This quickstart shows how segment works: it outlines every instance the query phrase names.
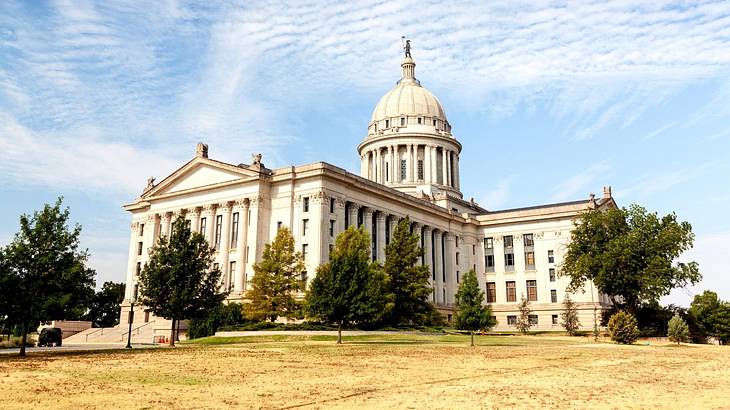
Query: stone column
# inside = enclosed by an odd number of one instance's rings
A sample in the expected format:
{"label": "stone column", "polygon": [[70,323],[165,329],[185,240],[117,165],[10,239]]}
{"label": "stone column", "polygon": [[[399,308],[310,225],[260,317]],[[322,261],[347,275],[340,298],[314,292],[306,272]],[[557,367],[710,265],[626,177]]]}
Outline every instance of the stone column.
{"label": "stone column", "polygon": [[199,228],[200,208],[196,207],[195,208],[191,208],[188,214],[189,217],[191,222],[190,225],[191,232],[198,232]]}
{"label": "stone column", "polygon": [[222,216],[221,237],[218,257],[220,265],[220,269],[223,275],[221,283],[230,289],[233,285],[231,278],[232,274],[229,270],[230,235],[231,215],[232,208],[229,202],[223,202],[218,205],[218,211]]}
{"label": "stone column", "polygon": [[377,243],[376,247],[377,251],[377,260],[383,264],[385,260],[385,233],[386,215],[381,211],[379,211],[376,217]]}
{"label": "stone column", "polygon": [[407,146],[406,144],[406,176],[405,181],[408,182],[412,182],[413,180],[412,164],[413,160],[413,146],[412,144],[408,144]]}
{"label": "stone column", "polygon": [[453,157],[454,162],[453,171],[454,171],[453,182],[454,187],[458,190],[460,190],[460,183],[459,162],[459,153],[455,151],[454,154],[454,159]]}
{"label": "stone column", "polygon": [[434,264],[432,258],[432,228],[429,226],[424,226],[423,232],[424,244],[424,255],[423,260],[425,265],[429,267],[429,281],[433,289],[434,283]]}
{"label": "stone column", "polygon": [[364,229],[371,240],[370,250],[372,254],[372,241],[373,231],[372,220],[373,212],[372,208],[367,207],[363,207],[363,221]]}
{"label": "stone column", "polygon": [[439,230],[435,230],[434,241],[434,259],[435,283],[436,299],[437,303],[442,304],[446,304],[442,297],[443,281],[443,253],[442,234]]}
{"label": "stone column", "polygon": [[239,222],[237,244],[235,257],[236,265],[236,270],[234,274],[234,292],[241,294],[245,290],[244,286],[245,282],[245,255],[247,243],[248,221],[249,202],[248,199],[240,199],[235,202],[234,211],[239,213]]}
{"label": "stone column", "polygon": [[336,215],[336,226],[337,228],[335,232],[335,238],[348,227],[345,226],[346,203],[344,199],[338,198],[336,200],[336,209],[335,207]]}
{"label": "stone column", "polygon": [[451,151],[447,149],[446,153],[447,175],[447,186],[452,186],[452,181],[451,160]]}
{"label": "stone column", "polygon": [[437,173],[437,152],[435,144],[429,145],[430,149],[430,158],[429,171],[428,169],[430,183],[435,184],[438,182]]}
{"label": "stone column", "polygon": [[[421,247],[421,238],[422,240],[421,233],[422,226],[419,222],[415,222],[412,224],[413,228],[413,232],[418,238],[418,246]],[[420,266],[423,263],[422,258],[418,258],[417,263],[416,261],[416,266]]]}
{"label": "stone column", "polygon": [[458,267],[456,263],[456,259],[455,236],[449,232],[445,237],[445,256],[446,280],[444,285],[446,290],[447,303],[453,304],[453,298],[457,288],[456,281],[456,271]]}
{"label": "stone column", "polygon": [[268,239],[268,224],[262,223],[263,213],[266,203],[264,198],[260,196],[250,197],[249,208],[249,214],[247,239],[246,264],[245,262],[246,282],[244,288],[248,288],[248,284],[253,274],[253,266],[259,258],[261,252]]}
{"label": "stone column", "polygon": [[382,183],[382,174],[383,176],[382,167],[382,158],[380,150],[380,148],[378,148],[375,152],[376,156],[375,171],[376,177],[374,180],[375,182]]}
{"label": "stone column", "polygon": [[201,217],[206,217],[206,232],[202,232],[208,242],[209,247],[214,247],[214,239],[215,217],[216,211],[215,213],[216,206],[212,204],[208,204],[203,206]]}
{"label": "stone column", "polygon": [[357,221],[359,207],[356,203],[351,202],[348,210],[349,214],[348,216],[349,226],[354,226],[352,227],[358,228]]}
{"label": "stone column", "polygon": [[389,180],[391,183],[395,183],[397,181],[396,176],[396,166],[397,150],[397,146],[395,146],[391,145],[390,147],[389,145],[389,154],[390,152],[389,160],[390,164],[389,175]]}
{"label": "stone column", "polygon": [[165,236],[169,238],[170,234],[170,226],[172,217],[172,213],[170,212],[164,212],[161,217],[161,223],[160,236]]}
{"label": "stone column", "polygon": [[[130,239],[128,257],[128,265],[125,283],[126,283],[125,292],[125,301],[127,302],[131,301],[133,287],[133,283],[136,279],[137,248],[137,244],[139,241],[139,230],[140,222],[132,222],[130,226]],[[154,226],[144,228],[154,230]]]}
{"label": "stone column", "polygon": [[448,179],[447,172],[447,153],[446,149],[442,149],[442,185],[446,186],[447,184],[448,186],[447,177]]}
{"label": "stone column", "polygon": [[412,149],[412,153],[410,166],[411,174],[411,181],[414,182],[418,181],[418,144],[414,144]]}
{"label": "stone column", "polygon": [[399,217],[395,215],[391,215],[390,222],[389,220],[390,225],[389,228],[390,236],[391,242],[397,225],[399,221]]}

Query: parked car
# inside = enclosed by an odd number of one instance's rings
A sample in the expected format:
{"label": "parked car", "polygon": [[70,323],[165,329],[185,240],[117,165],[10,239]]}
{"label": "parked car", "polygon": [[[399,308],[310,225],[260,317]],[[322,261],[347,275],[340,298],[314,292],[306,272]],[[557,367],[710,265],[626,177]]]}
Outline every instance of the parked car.
{"label": "parked car", "polygon": [[39,335],[38,342],[39,347],[45,346],[49,347],[58,346],[62,346],[62,329],[53,327],[48,327],[42,329]]}

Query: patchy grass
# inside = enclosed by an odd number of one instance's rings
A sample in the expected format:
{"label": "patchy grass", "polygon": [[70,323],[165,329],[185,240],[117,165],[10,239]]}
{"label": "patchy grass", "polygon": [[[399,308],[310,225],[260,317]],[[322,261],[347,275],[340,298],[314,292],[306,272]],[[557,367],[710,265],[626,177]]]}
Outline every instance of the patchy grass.
{"label": "patchy grass", "polygon": [[346,336],[343,345],[336,346],[334,336],[284,335],[198,339],[173,349],[165,348],[128,351],[103,351],[86,354],[33,354],[25,359],[9,356],[0,356],[0,408],[218,408],[229,407],[262,408],[491,408],[513,407],[684,408],[715,408],[730,404],[730,348],[711,346],[642,345],[626,346],[593,342],[587,338],[516,336],[476,336],[477,347],[470,348],[467,335],[444,335],[395,334]]}

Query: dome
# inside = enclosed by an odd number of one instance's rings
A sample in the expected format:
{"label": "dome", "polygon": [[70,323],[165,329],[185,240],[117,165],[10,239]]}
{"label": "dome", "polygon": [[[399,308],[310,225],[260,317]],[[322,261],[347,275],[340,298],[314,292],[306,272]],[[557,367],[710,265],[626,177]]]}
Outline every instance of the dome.
{"label": "dome", "polygon": [[430,118],[429,123],[436,119],[448,123],[442,105],[434,95],[420,84],[420,83],[414,76],[415,63],[411,57],[406,57],[401,65],[403,69],[403,76],[396,86],[382,97],[377,104],[371,116],[371,124],[388,119],[406,116],[411,117],[421,117]]}

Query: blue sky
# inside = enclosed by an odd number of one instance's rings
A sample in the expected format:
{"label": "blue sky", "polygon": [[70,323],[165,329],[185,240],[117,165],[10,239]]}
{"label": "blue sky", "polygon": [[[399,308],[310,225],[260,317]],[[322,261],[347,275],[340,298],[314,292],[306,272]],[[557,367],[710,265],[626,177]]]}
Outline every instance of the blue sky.
{"label": "blue sky", "polygon": [[249,161],[251,152],[263,152],[265,165],[275,167],[323,160],[358,172],[356,146],[364,136],[373,106],[400,76],[400,35],[411,37],[418,79],[442,101],[456,136],[464,146],[461,159],[462,192],[491,210],[586,198],[610,183],[621,206],[636,202],[662,213],[673,212],[692,223],[697,236],[694,249],[683,258],[698,260],[705,279],[699,287],[675,292],[664,301],[688,305],[692,293],[710,288],[730,300],[730,282],[724,258],[730,250],[730,189],[730,3],[726,1],[648,2],[451,2],[447,8],[440,2],[293,2],[289,5],[273,1],[209,2],[32,2],[0,1],[0,245],[8,242],[18,227],[17,217],[63,194],[75,220],[83,225],[83,245],[90,250],[99,281],[124,279],[130,218],[120,207],[140,194],[148,176],[163,177],[192,157],[196,141],[209,143],[211,157],[236,163]]}

